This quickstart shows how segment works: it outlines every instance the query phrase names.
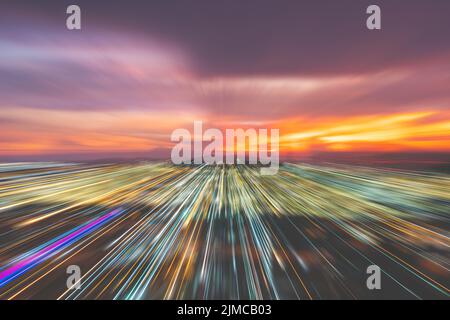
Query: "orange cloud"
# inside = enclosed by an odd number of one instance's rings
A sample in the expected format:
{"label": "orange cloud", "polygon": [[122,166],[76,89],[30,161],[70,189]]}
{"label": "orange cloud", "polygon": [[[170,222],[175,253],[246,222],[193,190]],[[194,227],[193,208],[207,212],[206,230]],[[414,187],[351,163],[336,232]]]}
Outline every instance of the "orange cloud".
{"label": "orange cloud", "polygon": [[178,127],[192,130],[194,120],[205,119],[205,128],[217,126],[221,129],[230,128],[280,128],[280,153],[304,153],[318,151],[373,151],[377,152],[421,150],[426,151],[450,151],[450,116],[442,111],[429,111],[379,115],[324,118],[288,118],[268,123],[243,123],[224,118],[218,119],[208,115],[186,113],[131,111],[97,112],[57,110],[31,110],[19,108],[0,109],[0,118],[7,120],[3,128],[0,143],[0,155],[24,155],[81,152],[97,153],[106,152],[148,152],[150,156],[153,149],[169,149],[175,144],[170,141],[171,132]]}
{"label": "orange cloud", "polygon": [[280,127],[285,129],[280,142],[281,149],[289,151],[326,150],[335,151],[396,151],[417,150],[446,151],[450,150],[450,120],[448,115],[434,111],[418,112],[387,115],[347,117],[328,119],[301,119],[296,121],[298,126],[306,128],[300,131],[294,131],[292,119],[278,123]]}

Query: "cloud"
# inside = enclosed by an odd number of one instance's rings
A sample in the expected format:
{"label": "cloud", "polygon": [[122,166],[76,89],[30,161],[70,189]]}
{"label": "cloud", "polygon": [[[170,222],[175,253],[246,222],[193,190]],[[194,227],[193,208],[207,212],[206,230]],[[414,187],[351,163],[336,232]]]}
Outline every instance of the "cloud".
{"label": "cloud", "polygon": [[[216,126],[280,125],[288,133],[302,131],[292,129],[306,121],[312,124],[307,133],[322,131],[348,119],[384,118],[394,114],[425,113],[432,111],[435,123],[447,120],[450,106],[450,42],[446,40],[450,24],[448,17],[449,2],[436,0],[431,7],[423,1],[399,1],[382,4],[382,30],[374,32],[365,29],[365,11],[368,1],[254,1],[132,1],[78,1],[82,9],[83,28],[81,32],[66,31],[64,25],[66,1],[6,1],[0,5],[0,122],[8,137],[1,139],[0,154],[19,152],[53,152],[57,150],[86,151],[142,150],[167,148],[167,137],[175,127],[189,127],[194,118]],[[344,139],[354,139],[353,133],[342,132],[336,137],[324,137],[309,145],[322,147],[340,139],[340,146],[344,149]],[[422,147],[408,139],[408,144],[393,144],[399,148]],[[369,137],[373,132],[357,132],[358,137]],[[437,142],[428,143],[443,148],[436,135]],[[418,134],[416,129],[407,132]]]}

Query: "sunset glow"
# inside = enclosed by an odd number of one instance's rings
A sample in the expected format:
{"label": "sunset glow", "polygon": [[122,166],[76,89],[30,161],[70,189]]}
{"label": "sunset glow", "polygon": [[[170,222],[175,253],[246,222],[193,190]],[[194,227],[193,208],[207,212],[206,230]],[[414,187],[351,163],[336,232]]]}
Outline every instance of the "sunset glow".
{"label": "sunset glow", "polygon": [[[3,128],[4,135],[0,144],[1,155],[38,154],[65,152],[150,152],[155,149],[168,150],[174,144],[169,140],[173,128],[191,128],[193,122],[202,116],[186,114],[182,117],[170,112],[155,113],[142,111],[136,112],[131,111],[91,112],[80,111],[40,110],[14,108],[0,110],[0,118],[5,119],[13,119],[12,124],[6,124]],[[416,150],[435,151],[450,151],[450,119],[446,113],[437,111],[425,111],[423,112],[391,114],[372,116],[320,117],[312,119],[295,117],[280,120],[276,122],[258,122],[258,126],[262,127],[280,128],[280,153],[323,151],[412,151]],[[249,125],[221,120],[220,125],[224,128],[245,128]],[[217,123],[214,117],[210,117],[209,125]]]}
{"label": "sunset glow", "polygon": [[[419,49],[410,50],[411,56],[407,61],[366,56],[368,62],[378,61],[376,65],[365,68],[361,60],[360,48],[353,43],[354,49],[340,47],[340,41],[331,41],[329,50],[336,58],[323,60],[319,55],[306,56],[297,45],[284,43],[282,48],[267,47],[264,52],[255,52],[255,58],[245,56],[252,47],[235,49],[242,53],[223,57],[220,43],[193,39],[188,32],[182,40],[165,26],[138,33],[126,28],[105,30],[100,23],[75,34],[53,26],[52,21],[37,17],[33,25],[24,21],[21,28],[14,28],[3,19],[0,31],[0,122],[3,130],[0,139],[0,159],[51,158],[55,155],[67,154],[94,159],[116,154],[132,158],[138,153],[143,157],[166,159],[174,145],[170,140],[170,133],[177,128],[192,128],[193,121],[200,120],[209,128],[229,129],[244,128],[280,128],[280,153],[301,157],[316,152],[360,152],[450,151],[450,96],[448,88],[450,67],[447,50],[431,50],[422,55]],[[240,33],[222,30],[222,41],[239,41]],[[383,35],[378,48],[387,48],[391,41]],[[413,39],[416,35],[403,30],[402,39]],[[330,30],[325,27],[318,32],[328,39]],[[296,50],[298,56],[288,56],[289,50]],[[374,48],[370,41],[365,44],[369,51]],[[339,55],[348,52],[350,59]],[[355,38],[360,34],[355,28]]]}

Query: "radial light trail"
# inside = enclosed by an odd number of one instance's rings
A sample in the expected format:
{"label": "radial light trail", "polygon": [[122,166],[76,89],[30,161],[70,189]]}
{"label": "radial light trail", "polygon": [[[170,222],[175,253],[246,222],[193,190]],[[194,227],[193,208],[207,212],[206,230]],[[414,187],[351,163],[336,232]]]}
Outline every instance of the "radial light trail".
{"label": "radial light trail", "polygon": [[[5,208],[0,214],[0,299],[48,298],[53,299],[272,299],[449,298],[450,240],[450,175],[443,173],[418,172],[340,165],[283,164],[275,176],[260,176],[258,167],[245,165],[227,166],[174,166],[167,163],[142,163],[129,164],[23,164],[0,167],[0,206]],[[376,292],[367,289],[367,266],[378,265],[383,273],[382,286],[387,289]],[[81,266],[81,288],[75,290],[66,286],[66,268],[73,264]]]}

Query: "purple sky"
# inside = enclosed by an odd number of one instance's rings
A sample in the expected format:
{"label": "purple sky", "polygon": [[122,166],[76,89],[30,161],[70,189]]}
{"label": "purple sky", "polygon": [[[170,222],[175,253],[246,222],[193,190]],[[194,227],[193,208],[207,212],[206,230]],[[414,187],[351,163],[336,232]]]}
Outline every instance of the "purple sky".
{"label": "purple sky", "polygon": [[[267,126],[277,124],[286,129],[286,134],[313,130],[313,127],[337,126],[349,119],[388,115],[432,112],[421,122],[437,124],[431,130],[441,130],[431,138],[441,148],[448,137],[445,133],[450,105],[450,0],[419,1],[376,1],[382,10],[382,31],[368,31],[365,26],[365,8],[374,1],[286,1],[282,0],[218,1],[37,1],[3,0],[0,5],[0,121],[6,133],[0,140],[0,155],[56,153],[65,151],[102,152],[157,150],[168,148],[168,136],[174,128],[188,125],[194,118],[222,126],[254,123]],[[65,30],[66,6],[75,3],[82,8],[82,31]],[[39,141],[29,138],[32,132],[39,135]],[[419,139],[430,139],[429,133]],[[120,147],[127,143],[130,149]]]}

